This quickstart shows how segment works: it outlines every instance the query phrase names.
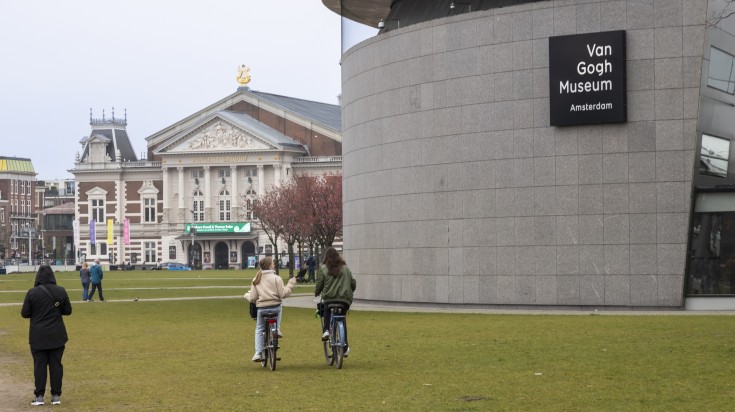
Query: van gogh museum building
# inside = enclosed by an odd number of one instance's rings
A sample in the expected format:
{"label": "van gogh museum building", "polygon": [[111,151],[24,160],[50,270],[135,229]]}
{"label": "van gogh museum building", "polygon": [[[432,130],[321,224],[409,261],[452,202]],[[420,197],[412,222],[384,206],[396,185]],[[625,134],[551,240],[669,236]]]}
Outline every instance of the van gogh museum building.
{"label": "van gogh museum building", "polygon": [[735,158],[735,19],[722,12],[726,1],[689,0],[553,1],[491,0],[323,0],[324,5],[342,16],[344,31],[359,23],[379,29],[378,34],[345,50],[342,57],[342,121],[344,193],[344,255],[360,284],[357,297],[362,300],[522,308],[685,309],[735,309],[735,168],[729,158]]}

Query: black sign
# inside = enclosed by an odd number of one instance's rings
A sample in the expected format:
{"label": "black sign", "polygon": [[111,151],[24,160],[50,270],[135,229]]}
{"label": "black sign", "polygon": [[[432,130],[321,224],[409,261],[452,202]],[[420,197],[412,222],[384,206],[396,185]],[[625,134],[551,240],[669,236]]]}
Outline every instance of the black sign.
{"label": "black sign", "polygon": [[550,124],[556,126],[625,122],[627,118],[626,79],[626,40],[625,31],[606,32],[550,37],[549,42],[550,98]]}

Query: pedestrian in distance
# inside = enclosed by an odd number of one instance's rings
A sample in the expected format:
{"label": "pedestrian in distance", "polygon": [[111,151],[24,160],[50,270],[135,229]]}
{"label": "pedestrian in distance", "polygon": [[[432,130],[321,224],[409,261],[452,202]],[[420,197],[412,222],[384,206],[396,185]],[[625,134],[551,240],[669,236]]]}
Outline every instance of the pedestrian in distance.
{"label": "pedestrian in distance", "polygon": [[307,283],[314,282],[315,280],[316,258],[312,255],[311,255],[307,258],[306,262],[308,269],[308,278]]}
{"label": "pedestrian in distance", "polygon": [[[336,249],[330,247],[325,252],[323,263],[320,267],[317,276],[315,288],[315,296],[321,296],[325,308],[331,303],[338,303],[344,306],[345,315],[353,301],[353,295],[356,288],[356,282],[344,260]],[[323,319],[323,331],[322,340],[329,340],[329,325],[331,317],[331,313],[325,309]],[[349,345],[348,343],[344,355],[346,357],[349,353]],[[345,341],[347,344],[347,332],[345,329]]]}
{"label": "pedestrian in distance", "polygon": [[291,294],[296,282],[296,277],[289,277],[288,284],[284,286],[282,278],[275,271],[275,263],[272,257],[267,256],[260,260],[259,265],[260,270],[256,274],[252,282],[251,289],[243,295],[248,301],[256,303],[257,313],[255,335],[255,353],[251,360],[257,362],[261,361],[265,338],[264,333],[266,327],[265,314],[277,314],[278,318],[277,325],[279,338],[283,336],[280,330],[282,309],[281,305],[283,300]]}
{"label": "pedestrian in distance", "polygon": [[87,302],[89,298],[88,296],[90,281],[91,283],[90,274],[87,262],[84,262],[80,271],[80,278],[83,289],[82,298],[83,302]]}
{"label": "pedestrian in distance", "polygon": [[26,294],[21,311],[21,317],[30,319],[29,334],[29,340],[30,348],[34,362],[34,376],[35,382],[34,399],[31,405],[38,406],[43,405],[47,379],[50,374],[50,386],[53,405],[59,405],[62,392],[63,366],[61,362],[68,337],[62,316],[68,316],[73,312],[67,292],[64,288],[57,285],[53,271],[49,265],[43,265],[38,270],[34,285]]}
{"label": "pedestrian in distance", "polygon": [[99,290],[99,295],[100,301],[105,302],[103,295],[102,282],[103,276],[103,272],[100,261],[98,257],[90,269],[90,275],[92,287],[91,293],[88,297],[88,301],[94,302],[93,298],[96,290]]}

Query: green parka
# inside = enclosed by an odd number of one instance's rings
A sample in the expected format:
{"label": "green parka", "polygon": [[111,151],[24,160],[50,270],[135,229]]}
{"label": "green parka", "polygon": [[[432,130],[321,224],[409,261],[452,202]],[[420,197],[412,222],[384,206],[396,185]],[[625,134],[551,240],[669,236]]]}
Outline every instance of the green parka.
{"label": "green parka", "polygon": [[329,275],[326,265],[321,265],[316,276],[315,296],[321,295],[323,301],[328,302],[332,301],[345,302],[352,305],[353,298],[353,294],[356,288],[356,281],[352,275],[350,269],[345,265],[342,267],[340,276],[334,277]]}

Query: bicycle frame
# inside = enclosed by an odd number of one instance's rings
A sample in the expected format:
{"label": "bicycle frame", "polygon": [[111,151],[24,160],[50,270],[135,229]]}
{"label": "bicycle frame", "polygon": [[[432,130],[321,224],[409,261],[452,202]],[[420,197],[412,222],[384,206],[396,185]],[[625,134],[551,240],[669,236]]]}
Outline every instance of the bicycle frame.
{"label": "bicycle frame", "polygon": [[276,361],[279,360],[276,355],[277,350],[279,346],[278,343],[278,331],[277,314],[264,314],[263,317],[266,323],[266,327],[263,333],[265,335],[261,365],[265,368],[270,362],[270,370],[275,370],[276,366]]}
{"label": "bicycle frame", "polygon": [[333,304],[328,307],[331,315],[329,328],[330,336],[330,344],[332,351],[332,360],[336,368],[341,369],[346,348],[346,314],[343,306]]}

